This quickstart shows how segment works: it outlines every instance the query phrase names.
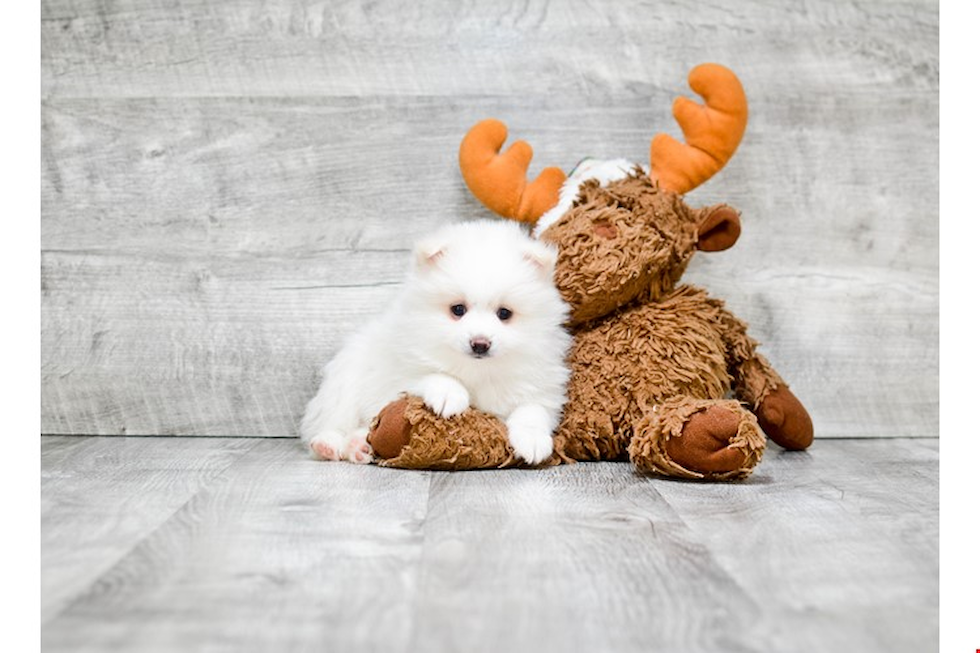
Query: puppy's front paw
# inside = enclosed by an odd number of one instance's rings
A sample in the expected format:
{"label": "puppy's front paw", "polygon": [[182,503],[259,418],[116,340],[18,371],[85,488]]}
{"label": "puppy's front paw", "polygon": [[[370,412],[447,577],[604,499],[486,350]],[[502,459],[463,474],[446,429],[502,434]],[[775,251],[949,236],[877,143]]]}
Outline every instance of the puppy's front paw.
{"label": "puppy's front paw", "polygon": [[508,438],[517,456],[530,464],[535,465],[544,461],[553,453],[553,441],[550,433],[534,430],[510,429]]}
{"label": "puppy's front paw", "polygon": [[450,377],[441,375],[434,375],[426,378],[423,384],[421,395],[425,405],[437,414],[443,417],[452,417],[465,411],[470,406],[470,399],[469,394],[465,387],[456,380]]}
{"label": "puppy's front paw", "polygon": [[508,439],[516,455],[530,464],[535,465],[542,462],[551,456],[553,449],[552,431],[547,412],[535,406],[528,406],[517,409],[507,420]]}

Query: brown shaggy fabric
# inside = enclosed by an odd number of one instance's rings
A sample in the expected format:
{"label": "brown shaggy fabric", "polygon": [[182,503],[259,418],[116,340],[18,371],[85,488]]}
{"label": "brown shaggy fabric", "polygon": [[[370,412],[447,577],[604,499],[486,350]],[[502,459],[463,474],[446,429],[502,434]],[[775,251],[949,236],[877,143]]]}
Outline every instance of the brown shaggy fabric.
{"label": "brown shaggy fabric", "polygon": [[747,325],[723,308],[723,303],[713,299],[709,300],[718,306],[720,321],[718,326],[728,346],[729,375],[734,379],[734,393],[737,398],[749,404],[752,411],[756,410],[764,397],[781,385],[787,385],[765,358],[755,350],[759,343],[747,335]]}
{"label": "brown shaggy fabric", "polygon": [[572,371],[563,421],[558,430],[560,453],[563,457],[580,460],[605,460],[623,457],[635,423],[648,409],[671,397],[682,395],[702,399],[723,397],[730,387],[725,342],[716,326],[722,307],[702,290],[689,286],[681,286],[659,301],[636,305],[596,323],[593,328],[577,332],[569,358]]}
{"label": "brown shaggy fabric", "polygon": [[[380,465],[410,469],[424,469],[443,470],[500,468],[520,465],[521,461],[515,458],[507,439],[506,428],[502,422],[491,415],[472,409],[452,418],[441,418],[427,409],[419,397],[408,397],[401,416],[411,431],[410,446],[403,447],[397,456],[380,461]],[[377,419],[372,431],[378,426]]]}
{"label": "brown shaggy fabric", "polygon": [[676,194],[660,192],[638,168],[634,175],[603,188],[594,180],[585,182],[575,203],[561,219],[543,232],[540,239],[557,245],[559,251],[555,281],[572,310],[569,325],[575,327],[609,314],[633,302],[652,299],[672,289],[685,269],[697,242],[698,225],[695,214]]}
{"label": "brown shaggy fabric", "polygon": [[[635,435],[630,444],[630,456],[638,470],[681,478],[721,481],[747,477],[761,459],[766,443],[755,416],[743,408],[735,401],[713,400],[698,400],[687,397],[675,397],[665,402],[655,410],[650,411],[638,422]],[[667,454],[669,439],[685,437],[685,430],[694,415],[718,406],[737,415],[737,429],[728,440],[727,448],[737,449],[744,454],[741,464],[734,470],[720,472],[702,472],[682,467]]]}
{"label": "brown shaggy fabric", "polygon": [[[585,182],[574,205],[541,235],[543,240],[554,243],[559,251],[554,281],[571,308],[570,328],[575,338],[569,356],[571,376],[563,419],[555,434],[555,453],[547,463],[630,459],[639,470],[683,478],[718,480],[744,478],[761,459],[766,442],[763,431],[797,449],[812,442],[812,425],[805,410],[764,357],[756,352],[757,343],[746,334],[746,325],[701,288],[677,284],[698,244],[699,233],[725,227],[712,247],[728,246],[738,235],[736,211],[723,205],[701,210],[690,209],[678,194],[662,190],[638,169],[629,178],[601,187],[595,181]],[[397,442],[410,433],[409,444],[382,465],[431,469],[468,469],[517,465],[507,441],[505,426],[495,418],[472,409],[451,420],[436,417],[416,398],[410,398],[402,420],[385,426]]]}

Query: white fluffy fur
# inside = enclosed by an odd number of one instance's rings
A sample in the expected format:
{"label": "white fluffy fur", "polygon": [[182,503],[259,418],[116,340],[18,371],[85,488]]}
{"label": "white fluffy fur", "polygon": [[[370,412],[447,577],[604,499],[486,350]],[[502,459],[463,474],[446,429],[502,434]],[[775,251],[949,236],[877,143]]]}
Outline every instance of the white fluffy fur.
{"label": "white fluffy fur", "polygon": [[[527,236],[518,224],[500,221],[481,221],[450,225],[416,245],[411,270],[399,296],[382,316],[354,335],[324,369],[321,388],[308,405],[301,426],[301,438],[318,458],[370,462],[370,449],[364,441],[371,419],[387,404],[404,392],[419,395],[432,410],[448,418],[472,406],[505,420],[515,453],[531,464],[542,461],[552,453],[552,434],[560,419],[568,373],[564,358],[571,341],[563,326],[568,310],[552,282],[556,250]],[[470,346],[474,339],[491,342],[487,356],[477,357]],[[453,316],[450,306],[462,303],[468,309],[462,317]],[[496,314],[500,308],[510,309],[514,315],[504,322]]]}

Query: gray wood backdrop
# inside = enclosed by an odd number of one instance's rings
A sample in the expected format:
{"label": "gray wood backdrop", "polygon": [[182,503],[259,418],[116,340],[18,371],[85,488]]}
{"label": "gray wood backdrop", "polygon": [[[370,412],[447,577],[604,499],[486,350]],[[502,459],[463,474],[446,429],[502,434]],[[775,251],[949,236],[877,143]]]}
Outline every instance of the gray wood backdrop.
{"label": "gray wood backdrop", "polygon": [[41,321],[42,433],[292,436],[321,366],[351,330],[382,306],[396,290],[412,240],[447,221],[487,215],[466,191],[455,164],[459,139],[480,118],[496,115],[536,148],[535,164],[571,167],[584,155],[645,159],[655,131],[679,133],[670,116],[671,99],[686,90],[686,71],[701,61],[719,61],[739,72],[749,97],[751,118],[741,150],[722,174],[690,195],[693,204],[727,201],[743,210],[743,236],[735,249],[697,259],[687,277],[728,301],[811,410],[819,437],[938,436],[938,241],[939,9],[936,1],[545,2],[317,2],[262,0],[42,0],[41,38]]}

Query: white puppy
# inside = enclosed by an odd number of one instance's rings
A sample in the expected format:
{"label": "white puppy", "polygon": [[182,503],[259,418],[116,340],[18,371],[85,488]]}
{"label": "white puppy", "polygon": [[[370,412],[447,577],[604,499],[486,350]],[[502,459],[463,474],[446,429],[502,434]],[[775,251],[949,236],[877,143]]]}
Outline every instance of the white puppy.
{"label": "white puppy", "polygon": [[571,338],[563,328],[568,311],[552,281],[556,250],[528,236],[516,222],[482,221],[449,225],[417,245],[406,284],[387,312],[354,335],[323,370],[323,381],[316,396],[309,402],[301,426],[301,438],[319,459],[370,462],[371,450],[365,439],[371,421],[383,407],[404,393],[420,396],[428,407],[445,418],[455,416],[471,406],[497,416],[506,422],[510,442],[519,458],[535,465],[552,454],[552,434],[560,419],[569,372],[565,360]]}

